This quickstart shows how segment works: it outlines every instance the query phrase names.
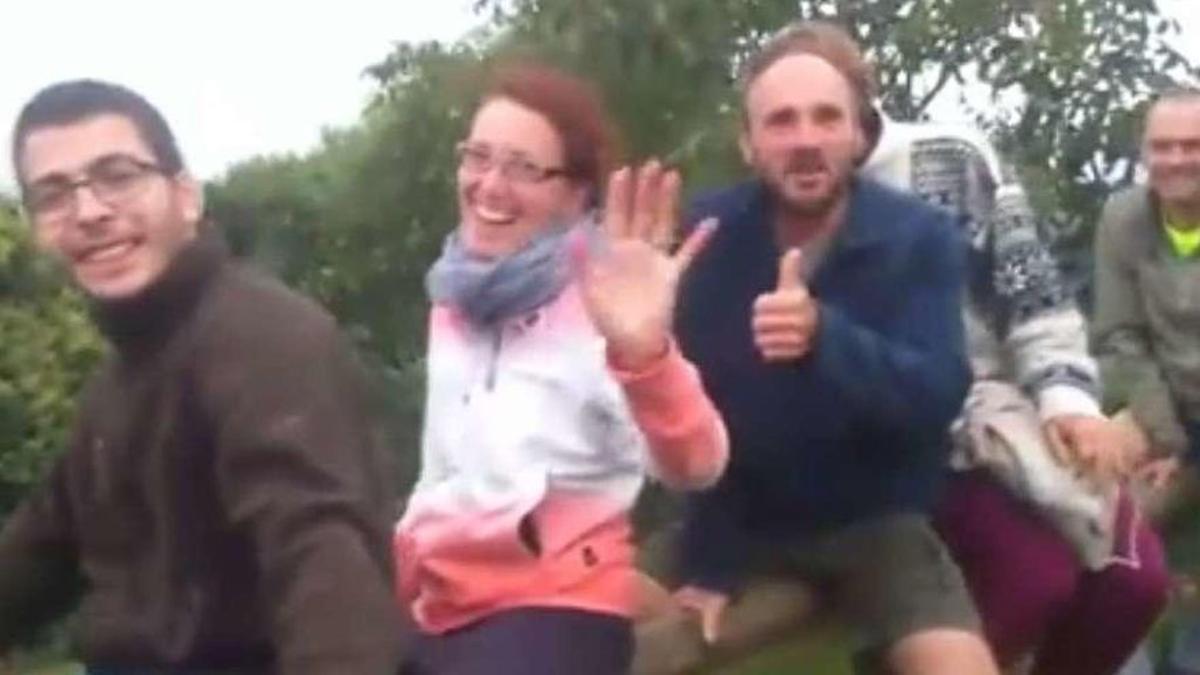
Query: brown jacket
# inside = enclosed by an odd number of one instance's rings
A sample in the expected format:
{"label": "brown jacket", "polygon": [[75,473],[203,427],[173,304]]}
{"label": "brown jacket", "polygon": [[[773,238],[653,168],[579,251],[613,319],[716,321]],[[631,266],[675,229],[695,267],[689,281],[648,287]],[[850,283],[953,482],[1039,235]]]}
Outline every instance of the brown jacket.
{"label": "brown jacket", "polygon": [[362,373],[330,317],[316,305],[230,260],[216,234],[207,232],[179,256],[162,280],[137,300],[98,308],[97,320],[116,348],[85,389],[71,445],[42,489],[15,512],[0,535],[0,645],[8,644],[19,632],[82,599],[78,648],[88,664],[205,671],[302,674],[395,673],[400,637],[389,553],[393,481],[373,434]]}

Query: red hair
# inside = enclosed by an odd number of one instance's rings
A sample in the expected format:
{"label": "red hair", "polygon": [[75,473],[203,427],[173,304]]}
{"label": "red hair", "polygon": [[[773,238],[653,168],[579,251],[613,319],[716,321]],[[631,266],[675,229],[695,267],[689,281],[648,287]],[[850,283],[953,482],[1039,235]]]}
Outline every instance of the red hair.
{"label": "red hair", "polygon": [[607,176],[615,167],[619,156],[617,137],[601,96],[594,86],[575,76],[549,66],[533,63],[506,64],[493,72],[480,104],[499,98],[509,99],[544,116],[559,134],[564,150],[564,171],[569,178],[589,188],[597,198],[600,194]]}

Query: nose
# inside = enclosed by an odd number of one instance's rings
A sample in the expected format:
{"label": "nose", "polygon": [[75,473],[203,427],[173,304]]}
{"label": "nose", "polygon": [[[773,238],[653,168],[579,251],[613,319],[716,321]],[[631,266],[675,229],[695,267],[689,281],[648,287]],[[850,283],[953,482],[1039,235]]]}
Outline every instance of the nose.
{"label": "nose", "polygon": [[817,144],[818,136],[818,127],[814,124],[806,116],[800,115],[794,122],[789,129],[788,140],[791,145],[795,147],[811,147]]}
{"label": "nose", "polygon": [[112,215],[113,211],[112,207],[98,197],[90,184],[86,183],[75,187],[74,195],[76,219],[83,225],[92,224],[105,219]]}
{"label": "nose", "polygon": [[502,163],[497,162],[476,176],[481,190],[488,193],[495,193],[507,190],[511,186],[504,173],[504,168]]}

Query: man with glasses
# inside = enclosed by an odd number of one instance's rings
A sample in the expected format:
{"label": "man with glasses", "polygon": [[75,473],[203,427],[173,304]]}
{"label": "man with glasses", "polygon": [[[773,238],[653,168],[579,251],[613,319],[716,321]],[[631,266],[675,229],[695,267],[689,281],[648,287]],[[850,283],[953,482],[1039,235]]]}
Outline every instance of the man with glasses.
{"label": "man with glasses", "polygon": [[158,111],[137,94],[116,85],[74,80],[41,90],[23,109],[14,129],[12,159],[38,246],[63,265],[86,296],[112,351],[82,393],[72,440],[41,488],[13,513],[0,533],[0,650],[80,602],[78,648],[91,673],[395,673],[400,628],[392,593],[389,527],[393,501],[368,412],[365,377],[331,318],[316,305],[231,260],[217,232],[203,222],[202,187],[187,174],[171,131]]}

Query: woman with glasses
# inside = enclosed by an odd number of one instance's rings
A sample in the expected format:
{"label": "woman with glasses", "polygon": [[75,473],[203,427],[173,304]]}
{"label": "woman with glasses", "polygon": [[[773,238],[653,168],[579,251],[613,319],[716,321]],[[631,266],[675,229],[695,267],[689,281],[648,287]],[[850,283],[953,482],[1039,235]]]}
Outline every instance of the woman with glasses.
{"label": "woman with glasses", "polygon": [[[477,673],[613,674],[627,671],[632,657],[631,621],[638,589],[628,512],[648,472],[672,487],[701,488],[717,481],[728,457],[725,430],[696,373],[675,347],[670,328],[678,279],[705,242],[712,224],[699,226],[672,257],[663,251],[673,239],[680,178],[654,162],[610,174],[615,143],[594,90],[572,77],[547,67],[527,65],[499,71],[485,92],[465,140],[458,145],[457,197],[460,221],[426,278],[432,304],[421,474],[395,535],[401,595],[421,630],[408,672],[465,675]],[[592,208],[604,193],[602,216]]]}

